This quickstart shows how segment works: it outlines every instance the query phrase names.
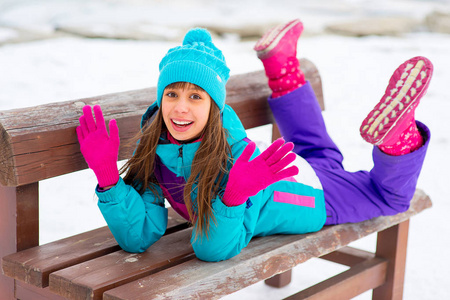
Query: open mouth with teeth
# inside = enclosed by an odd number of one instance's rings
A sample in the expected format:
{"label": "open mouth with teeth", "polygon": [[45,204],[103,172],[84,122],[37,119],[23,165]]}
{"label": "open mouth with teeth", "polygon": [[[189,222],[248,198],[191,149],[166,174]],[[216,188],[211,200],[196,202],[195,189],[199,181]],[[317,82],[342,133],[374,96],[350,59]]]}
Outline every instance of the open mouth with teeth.
{"label": "open mouth with teeth", "polygon": [[182,127],[187,126],[193,123],[193,121],[188,122],[186,121],[180,121],[172,120],[172,121],[176,126],[180,126]]}
{"label": "open mouth with teeth", "polygon": [[174,129],[180,131],[184,131],[188,129],[194,122],[192,121],[183,121],[179,120],[171,119],[172,124]]}

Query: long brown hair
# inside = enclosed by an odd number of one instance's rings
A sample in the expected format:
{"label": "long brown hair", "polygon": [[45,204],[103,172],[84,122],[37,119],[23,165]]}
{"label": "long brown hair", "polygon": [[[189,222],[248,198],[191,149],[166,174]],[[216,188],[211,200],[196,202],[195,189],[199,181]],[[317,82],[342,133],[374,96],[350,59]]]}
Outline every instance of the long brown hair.
{"label": "long brown hair", "polygon": [[[196,224],[195,238],[203,234],[208,238],[210,222],[216,222],[212,210],[212,202],[224,188],[223,183],[232,162],[231,148],[227,141],[228,131],[223,127],[220,108],[212,101],[207,124],[201,134],[202,138],[191,165],[191,174],[186,183],[183,194],[186,207],[192,224]],[[134,155],[122,168],[121,173],[127,173],[124,177],[125,183],[130,184],[142,195],[148,187],[158,198],[159,194],[154,185],[158,183],[154,173],[154,165],[157,145],[161,134],[167,130],[162,117],[161,109],[159,109],[153,121],[146,124],[136,138],[139,142]],[[165,87],[171,89],[186,88],[192,83],[178,82]],[[197,194],[196,200],[191,197],[192,192]],[[194,85],[197,89],[203,89]]]}

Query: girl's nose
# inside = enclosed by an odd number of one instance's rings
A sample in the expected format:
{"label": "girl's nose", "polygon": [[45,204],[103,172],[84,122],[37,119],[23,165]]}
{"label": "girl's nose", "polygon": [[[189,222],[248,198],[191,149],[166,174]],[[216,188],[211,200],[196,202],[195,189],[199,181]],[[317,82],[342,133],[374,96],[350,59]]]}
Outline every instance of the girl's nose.
{"label": "girl's nose", "polygon": [[178,113],[186,113],[189,109],[189,104],[187,99],[184,98],[186,97],[180,97],[176,104],[175,109]]}

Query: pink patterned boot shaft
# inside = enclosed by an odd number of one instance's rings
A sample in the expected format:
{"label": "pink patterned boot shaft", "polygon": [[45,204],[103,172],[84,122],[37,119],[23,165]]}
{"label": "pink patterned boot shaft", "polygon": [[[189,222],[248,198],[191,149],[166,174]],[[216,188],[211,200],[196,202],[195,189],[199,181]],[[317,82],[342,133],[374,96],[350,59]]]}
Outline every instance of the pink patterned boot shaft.
{"label": "pink patterned boot shaft", "polygon": [[[417,136],[414,115],[415,110],[418,105],[420,100],[427,90],[433,73],[433,65],[427,58],[418,56],[407,61],[398,67],[390,79],[389,83],[384,95],[380,101],[367,116],[362,123],[360,129],[361,136],[368,142],[375,145],[390,146],[396,145],[396,149],[404,148],[404,143],[410,144],[409,138],[413,138]],[[404,149],[401,154],[409,153],[408,149]],[[421,147],[420,143],[416,148]],[[402,143],[399,146],[398,142]]]}
{"label": "pink patterned boot shaft", "polygon": [[254,47],[258,57],[262,62],[264,66],[266,75],[269,79],[269,85],[274,93],[272,97],[277,97],[287,93],[299,87],[305,83],[304,76],[299,67],[298,61],[296,57],[297,53],[297,42],[303,30],[303,26],[299,19],[283,24],[279,25],[266,32],[262,38],[258,41]]}
{"label": "pink patterned boot shaft", "polygon": [[392,145],[379,145],[380,150],[385,153],[393,156],[397,156],[407,154],[412,152],[416,150],[421,147],[424,143],[423,138],[417,127],[414,119],[411,119],[410,123],[406,128],[400,135],[396,143]]}
{"label": "pink patterned boot shaft", "polygon": [[272,91],[272,98],[276,98],[286,94],[300,87],[306,83],[304,75],[300,68],[299,62],[297,58],[289,58],[285,65],[281,68],[281,72],[282,76],[275,78],[269,78],[268,84]]}

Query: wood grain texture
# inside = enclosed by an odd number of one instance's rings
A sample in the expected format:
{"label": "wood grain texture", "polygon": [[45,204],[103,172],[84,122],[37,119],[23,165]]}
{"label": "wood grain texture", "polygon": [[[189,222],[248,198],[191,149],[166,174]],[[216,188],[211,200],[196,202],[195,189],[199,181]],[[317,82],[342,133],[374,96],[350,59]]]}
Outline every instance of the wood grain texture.
{"label": "wood grain texture", "polygon": [[16,228],[17,236],[16,245],[17,251],[19,251],[39,245],[39,185],[38,181],[30,184],[23,185],[16,188],[17,193],[16,200]]}
{"label": "wood grain texture", "polygon": [[15,298],[22,300],[65,300],[66,298],[55,294],[51,292],[49,288],[40,288],[15,280]]}
{"label": "wood grain texture", "polygon": [[283,272],[313,257],[319,257],[341,248],[354,241],[375,232],[380,231],[402,222],[421,211],[431,206],[431,201],[426,195],[418,191],[411,203],[410,209],[406,212],[392,216],[381,217],[354,224],[344,224],[324,227],[320,232],[302,235],[283,235],[254,238],[246,248],[237,256],[226,261],[215,263],[208,263],[193,259],[176,266],[151,275],[106,292],[103,299],[159,299],[185,297],[216,299]]}
{"label": "wood grain texture", "polygon": [[[49,277],[50,273],[120,250],[119,246],[107,226],[100,228],[36,247],[31,248],[26,250],[3,257],[2,264],[4,274],[8,276],[38,287],[47,287],[49,284]],[[165,234],[169,234],[188,227],[186,221],[170,208],[169,211],[168,227]]]}
{"label": "wood grain texture", "polygon": [[7,256],[2,259],[3,272],[6,275],[38,287],[44,287],[48,286],[48,277],[51,272],[70,266],[74,264],[106,254],[112,251],[116,251],[121,250],[107,227],[103,227],[68,238],[64,239],[41,246],[32,248]]}
{"label": "wood grain texture", "polygon": [[165,269],[192,259],[195,257],[190,241],[192,229],[190,228],[163,237],[154,244],[146,252],[133,254],[121,250],[53,273],[50,276],[50,290],[62,296],[72,299],[102,299],[102,295],[104,291]]}
{"label": "wood grain texture", "polygon": [[[105,116],[105,120],[116,119],[119,127],[121,142],[119,154],[120,159],[130,158],[135,145],[133,139],[139,129],[140,118],[147,108],[156,98],[156,88],[149,88],[70,101],[41,105],[36,107],[18,109],[0,112],[0,183],[5,186],[16,186],[34,182],[88,168],[80,152],[75,130],[84,105],[101,105]],[[232,76],[227,85],[227,103],[235,109],[245,127],[248,128],[273,123],[273,118],[266,100],[270,93],[263,70],[250,73]],[[302,59],[301,65],[307,79],[309,78],[319,100],[323,105],[322,84],[319,74],[315,66],[309,61]]]}

